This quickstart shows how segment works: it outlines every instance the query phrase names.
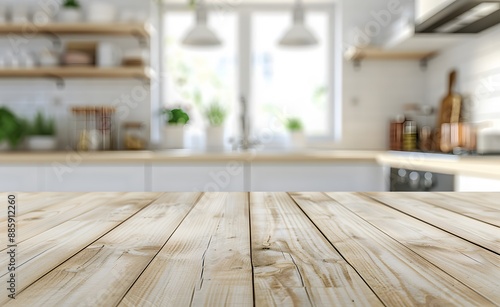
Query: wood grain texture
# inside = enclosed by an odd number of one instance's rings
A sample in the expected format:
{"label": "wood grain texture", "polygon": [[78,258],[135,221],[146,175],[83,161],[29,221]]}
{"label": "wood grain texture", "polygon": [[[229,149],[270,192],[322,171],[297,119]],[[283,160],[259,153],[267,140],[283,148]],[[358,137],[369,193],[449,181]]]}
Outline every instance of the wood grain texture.
{"label": "wood grain texture", "polygon": [[[94,306],[115,306],[121,299],[175,230],[199,198],[200,193],[172,193],[164,195],[107,234],[43,277],[19,294],[16,298],[15,304],[27,306],[41,305]],[[47,291],[47,289],[58,289],[58,291]]]}
{"label": "wood grain texture", "polygon": [[495,306],[490,301],[462,284],[396,241],[349,210],[323,193],[293,193],[292,196],[303,210],[342,255],[356,270],[384,303],[389,306],[408,306],[425,305],[442,306],[446,305],[465,306]]}
{"label": "wood grain texture", "polygon": [[[326,193],[333,199],[366,221],[431,263],[490,300],[492,302],[500,302],[500,256],[425,223],[388,207],[362,195],[349,193]],[[425,194],[419,193],[415,196],[428,197],[434,194]]]}
{"label": "wood grain texture", "polygon": [[[54,205],[60,203],[65,203],[69,200],[78,196],[83,195],[83,193],[75,194],[53,193],[15,193],[16,197],[16,204],[17,210],[16,215],[18,219],[24,216],[29,213],[40,210],[44,210],[46,207]],[[7,211],[0,213],[0,222],[5,222],[7,219]],[[0,198],[0,201],[7,202],[7,197],[10,193],[3,193],[2,198]],[[0,231],[5,231],[5,227],[1,227]]]}
{"label": "wood grain texture", "polygon": [[[125,193],[116,199],[105,201],[97,208],[70,220],[36,236],[24,241],[18,245],[17,266],[17,274],[22,277],[17,280],[17,292],[22,291],[29,285],[71,257],[146,206],[156,198],[158,194],[154,193]],[[8,257],[2,257],[0,261],[0,279],[6,280]],[[0,306],[8,300],[6,287],[0,287]]]}
{"label": "wood grain texture", "polygon": [[255,302],[257,306],[383,306],[380,301],[349,264],[345,261],[286,193],[251,193],[252,251],[252,258],[254,269]]}
{"label": "wood grain texture", "polygon": [[[423,193],[406,193],[405,196],[413,199],[420,200],[438,207],[463,215],[489,224],[495,226],[500,227],[500,204],[495,208],[490,207],[486,205],[486,206],[478,199],[475,200],[455,199],[439,194],[421,192]],[[500,193],[499,196],[499,203],[500,201]]]}
{"label": "wood grain texture", "polygon": [[[8,300],[6,287],[0,287],[0,306],[174,306],[473,306],[499,306],[500,299],[500,255],[484,246],[497,245],[498,229],[498,193],[465,194],[343,193],[98,193],[87,194],[18,193],[19,207],[18,235],[26,237],[18,244],[17,265],[17,300]],[[0,279],[6,281],[8,257],[4,251],[0,261]]]}
{"label": "wood grain texture", "polygon": [[457,236],[479,245],[500,255],[500,231],[497,227],[468,217],[436,206],[416,199],[412,199],[404,197],[395,197],[385,193],[371,193],[367,195],[397,210],[399,210],[409,215],[422,220],[439,228],[449,232]]}
{"label": "wood grain texture", "polygon": [[465,201],[469,203],[473,203],[477,206],[485,207],[486,208],[496,210],[500,210],[500,193],[488,193],[466,192],[461,193],[445,192],[434,193],[434,194],[443,196],[451,200]]}
{"label": "wood grain texture", "polygon": [[123,299],[119,306],[253,306],[252,285],[252,273],[249,243],[250,239],[248,197],[247,193],[206,193],[201,199]]}
{"label": "wood grain texture", "polygon": [[[91,193],[87,194],[74,194],[65,198],[59,199],[55,197],[51,197],[42,202],[43,207],[35,206],[31,206],[32,202],[22,196],[18,197],[18,208],[25,210],[24,206],[25,202],[30,207],[28,212],[22,213],[17,216],[17,227],[22,230],[18,232],[17,239],[18,244],[28,239],[76,217],[89,211],[101,206],[103,202],[107,202],[120,197],[122,193]],[[7,221],[0,222],[0,237],[6,237],[7,227]],[[7,247],[1,246],[0,253]],[[37,210],[33,210],[33,207],[37,207]]]}

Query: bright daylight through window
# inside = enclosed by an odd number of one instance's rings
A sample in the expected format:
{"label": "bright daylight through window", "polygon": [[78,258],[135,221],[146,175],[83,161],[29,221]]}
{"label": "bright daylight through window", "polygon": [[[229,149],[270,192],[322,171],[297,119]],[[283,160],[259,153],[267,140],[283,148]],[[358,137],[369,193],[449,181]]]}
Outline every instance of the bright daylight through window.
{"label": "bright daylight through window", "polygon": [[[279,41],[292,24],[292,6],[266,8],[266,6],[242,9],[236,5],[223,8],[209,7],[208,24],[222,42],[222,45],[213,47],[192,47],[183,45],[182,41],[194,24],[194,12],[189,10],[165,10],[163,35],[164,39],[164,53],[163,66],[165,78],[163,82],[164,100],[164,107],[186,107],[192,115],[190,129],[194,140],[201,139],[206,121],[203,115],[205,110],[214,103],[224,106],[229,112],[225,133],[231,138],[240,135],[240,99],[245,92],[249,107],[251,133],[257,138],[263,133],[272,133],[274,142],[279,143],[286,134],[285,121],[290,118],[298,118],[302,122],[306,136],[310,139],[333,140],[335,102],[334,87],[335,83],[333,70],[339,69],[334,62],[334,36],[333,18],[334,7],[331,3],[328,9],[306,9],[305,23],[318,41],[316,45],[301,47],[290,47],[278,45]],[[250,54],[248,63],[242,63],[243,54]]]}

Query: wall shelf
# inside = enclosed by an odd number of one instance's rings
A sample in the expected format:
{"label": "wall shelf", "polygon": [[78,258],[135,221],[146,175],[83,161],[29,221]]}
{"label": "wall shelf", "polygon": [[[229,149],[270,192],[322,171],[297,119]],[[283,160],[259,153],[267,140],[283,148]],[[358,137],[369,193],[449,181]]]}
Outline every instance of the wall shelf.
{"label": "wall shelf", "polygon": [[147,24],[114,23],[99,24],[91,23],[56,23],[41,25],[36,25],[29,23],[31,24],[6,24],[0,25],[0,35],[17,34],[17,35],[28,34],[30,37],[37,33],[43,34],[60,35],[101,35],[124,36],[133,36],[145,38],[150,36],[150,33]]}
{"label": "wall shelf", "polygon": [[428,60],[436,54],[435,52],[421,51],[399,51],[385,50],[383,49],[370,47],[361,49],[359,48],[353,48],[347,51],[345,55],[346,59],[353,61],[372,60],[412,60],[421,61]]}
{"label": "wall shelf", "polygon": [[121,67],[109,68],[87,67],[39,67],[27,69],[25,68],[11,69],[0,69],[0,78],[59,78],[63,79],[68,78],[110,78],[114,79],[129,78],[135,78],[145,80],[149,80],[151,76],[150,69],[143,67]]}

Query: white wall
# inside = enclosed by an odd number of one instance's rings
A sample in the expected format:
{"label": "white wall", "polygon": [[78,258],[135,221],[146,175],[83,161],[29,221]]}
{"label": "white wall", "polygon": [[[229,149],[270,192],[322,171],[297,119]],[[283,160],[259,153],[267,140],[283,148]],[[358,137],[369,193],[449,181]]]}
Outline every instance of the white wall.
{"label": "white wall", "polygon": [[424,103],[424,77],[426,73],[416,61],[362,61],[360,68],[355,68],[351,62],[344,63],[343,84],[344,95],[343,100],[343,140],[334,148],[345,149],[375,149],[386,150],[389,145],[389,122],[395,116],[403,112],[403,104],[410,103]]}
{"label": "white wall", "polygon": [[465,96],[471,111],[471,120],[475,122],[489,121],[493,123],[500,129],[500,105],[499,101],[500,95],[500,25],[473,36],[473,37],[467,40],[442,52],[434,59],[429,64],[429,69],[425,76],[426,102],[429,104],[437,105],[441,100],[447,91],[447,76],[449,71],[454,68],[457,69],[458,76],[457,85],[457,91]]}
{"label": "white wall", "polygon": [[[424,90],[425,86],[424,77],[427,73],[420,68],[418,61],[381,61],[363,60],[359,68],[355,68],[351,62],[344,62],[343,81],[343,134],[342,141],[332,147],[340,149],[373,149],[386,150],[389,145],[389,123],[392,118],[399,114],[403,113],[403,105],[407,103],[423,103],[425,98]],[[366,27],[377,20],[375,16],[379,15],[382,10],[388,12],[389,0],[347,0],[342,2],[343,16],[343,50],[357,41],[359,31],[366,32]],[[388,14],[393,22],[404,12],[404,8],[408,5],[407,0],[400,0],[401,14]],[[380,27],[379,36],[383,33],[385,28],[384,24],[378,23]],[[377,41],[378,36],[370,36],[373,42]]]}

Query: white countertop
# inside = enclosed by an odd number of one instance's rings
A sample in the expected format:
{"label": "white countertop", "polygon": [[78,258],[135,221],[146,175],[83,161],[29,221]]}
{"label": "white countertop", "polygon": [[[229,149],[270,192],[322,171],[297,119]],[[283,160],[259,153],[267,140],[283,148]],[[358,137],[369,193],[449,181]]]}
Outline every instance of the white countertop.
{"label": "white countertop", "polygon": [[376,163],[377,156],[384,152],[380,151],[322,151],[318,150],[298,151],[278,151],[274,152],[258,151],[232,152],[195,152],[187,150],[170,150],[168,151],[138,151],[134,152],[130,151],[102,152],[76,152],[72,151],[64,152],[37,153],[31,152],[8,152],[0,153],[0,163],[32,164],[74,161],[78,161],[81,163],[138,163],[157,162],[161,163],[178,162],[223,162],[227,161],[250,162],[270,162],[274,163],[301,162],[369,162]]}
{"label": "white countertop", "polygon": [[0,164],[39,164],[73,162],[95,164],[164,163],[202,163],[236,161],[241,162],[268,163],[318,163],[322,162],[339,163],[378,163],[385,166],[450,174],[457,174],[490,178],[500,179],[500,156],[458,156],[442,154],[409,152],[377,151],[313,150],[289,152],[285,151],[268,152],[264,151],[228,152],[195,152],[187,150],[171,150],[167,151],[126,151],[104,152],[76,152],[72,151],[64,152],[37,153],[31,152],[0,152]]}

